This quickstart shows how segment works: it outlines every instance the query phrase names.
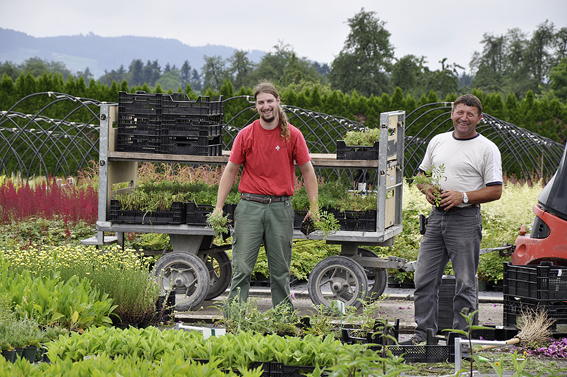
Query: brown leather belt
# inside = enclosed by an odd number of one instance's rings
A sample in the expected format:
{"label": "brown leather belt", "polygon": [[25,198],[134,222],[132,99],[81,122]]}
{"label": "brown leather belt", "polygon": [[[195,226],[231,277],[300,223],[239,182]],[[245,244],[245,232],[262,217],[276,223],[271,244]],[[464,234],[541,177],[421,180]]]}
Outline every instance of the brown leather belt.
{"label": "brown leather belt", "polygon": [[278,202],[286,201],[290,199],[290,197],[288,196],[274,196],[260,195],[254,194],[244,193],[242,194],[241,195],[241,199],[251,201],[267,204]]}

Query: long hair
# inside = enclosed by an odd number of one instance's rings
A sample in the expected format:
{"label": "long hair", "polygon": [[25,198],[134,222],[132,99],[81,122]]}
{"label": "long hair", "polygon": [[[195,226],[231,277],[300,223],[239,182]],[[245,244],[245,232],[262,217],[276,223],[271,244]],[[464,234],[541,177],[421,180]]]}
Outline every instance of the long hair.
{"label": "long hair", "polygon": [[280,135],[285,141],[289,140],[290,134],[288,119],[286,114],[281,105],[281,99],[274,85],[271,82],[265,81],[258,84],[255,89],[254,95],[255,101],[259,93],[265,93],[272,94],[276,99],[280,98],[280,103],[278,106],[277,114],[278,118],[278,124],[280,128]]}

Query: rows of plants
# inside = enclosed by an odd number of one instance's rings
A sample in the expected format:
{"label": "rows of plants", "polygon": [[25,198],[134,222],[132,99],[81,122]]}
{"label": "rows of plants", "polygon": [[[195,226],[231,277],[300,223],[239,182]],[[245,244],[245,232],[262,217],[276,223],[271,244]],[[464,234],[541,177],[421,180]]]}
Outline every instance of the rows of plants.
{"label": "rows of plants", "polygon": [[[13,179],[0,178],[0,191],[9,189],[12,194],[0,196],[1,214],[12,213],[1,222],[0,241],[4,244],[41,245],[78,244],[81,239],[91,237],[94,232],[94,222],[87,211],[78,211],[86,217],[71,221],[56,213],[43,211],[44,205],[15,206],[14,203],[33,203],[43,200],[34,191],[46,192],[41,184],[29,184],[30,189],[20,189],[28,184]],[[531,210],[543,187],[541,183],[523,184],[507,182],[500,200],[482,205],[483,223],[483,248],[500,247],[504,242],[513,243],[522,224],[530,227],[534,216]],[[160,187],[188,187],[187,192],[200,204],[214,204],[216,200],[216,188],[222,170],[208,167],[193,168],[188,166],[144,164],[139,168],[139,187],[156,187],[156,192],[161,192],[154,201],[148,200],[149,205],[145,207],[139,204],[140,208],[156,207],[168,197]],[[429,213],[430,207],[415,186],[404,181],[402,219],[403,233],[396,237],[394,245],[390,247],[370,247],[381,256],[396,256],[411,260],[416,260],[420,240],[418,215]],[[300,280],[306,279],[309,273],[320,260],[340,252],[340,247],[313,240],[294,240],[294,254],[291,269],[293,275]],[[362,211],[376,207],[375,197],[371,196],[351,195],[345,187],[337,183],[321,182],[319,202],[321,206]],[[88,204],[81,190],[91,190],[99,183],[95,168],[79,176],[76,190],[58,189],[65,194],[58,202],[74,208],[97,208],[97,195],[90,196]],[[163,234],[136,234],[130,233],[125,235],[126,246],[138,250],[166,251],[170,248],[168,236]],[[503,279],[502,263],[510,260],[493,252],[480,256],[479,279],[495,283]],[[294,208],[306,210],[309,205],[305,190],[298,180],[293,201]],[[265,253],[261,253],[254,272],[255,276],[269,276]],[[413,273],[390,269],[389,275],[399,282],[412,279]],[[233,203],[239,201],[235,186],[226,202]],[[23,213],[23,208],[30,208],[29,212]],[[199,195],[194,194],[199,189]]]}
{"label": "rows of plants", "polygon": [[[226,366],[245,364],[234,359],[279,362],[266,356],[250,356],[249,346],[242,342],[260,343],[255,337],[266,338],[269,329],[288,336],[272,336],[285,344],[307,338],[319,339],[314,344],[324,343],[330,333],[336,342],[340,333],[337,328],[338,315],[331,315],[322,308],[315,308],[308,328],[299,331],[299,324],[290,313],[263,313],[252,307],[234,309],[241,314],[229,316],[231,321],[219,320],[218,324],[227,327],[232,344],[239,344],[238,349],[247,350],[245,355],[225,355],[218,347],[216,357],[208,358],[209,363],[201,365],[185,354],[176,349],[173,355],[165,352],[161,341],[156,337],[154,328],[144,331],[131,328],[121,332],[110,325],[119,317],[140,324],[147,314],[155,310],[155,281],[149,274],[152,260],[130,249],[124,251],[119,248],[98,249],[75,245],[76,240],[64,235],[49,235],[52,224],[62,224],[62,220],[53,219],[44,221],[45,234],[34,243],[20,243],[18,239],[4,234],[2,238],[1,298],[5,308],[0,327],[12,335],[11,348],[28,343],[43,345],[54,360],[51,364],[42,363],[36,368],[22,360],[7,365],[0,359],[0,369],[12,374],[20,372],[30,376],[38,373],[67,375],[89,373],[96,370],[112,373],[118,370],[124,375],[133,374],[141,370],[148,375],[163,373],[198,373],[202,375],[216,375],[219,371],[234,373],[240,369]],[[506,186],[502,202],[483,206],[485,236],[486,246],[499,246],[501,239],[508,241],[516,235],[519,223],[532,223],[531,207],[542,187],[510,184]],[[347,373],[353,370],[367,371],[374,375],[394,375],[401,370],[411,371],[418,367],[405,364],[394,358],[381,359],[382,355],[361,346],[349,347],[341,345],[340,359],[335,359],[334,372]],[[324,243],[304,240],[296,244],[294,259],[303,258],[299,264],[309,262],[316,264],[321,253],[339,253],[334,248],[321,252],[318,247],[328,247]],[[364,306],[361,312],[349,312],[344,316],[351,322],[357,321],[361,330],[371,328],[379,318],[379,306]],[[404,213],[411,211],[412,216],[429,211],[421,194],[406,183],[404,190]],[[385,255],[392,255],[398,243],[411,241],[419,242],[419,236],[401,235],[391,249],[381,249]],[[449,365],[428,365],[419,370],[448,371],[453,367]],[[416,219],[403,216],[410,233],[417,234]],[[120,355],[116,350],[133,347],[139,350],[136,357]],[[10,229],[19,229],[26,220],[3,225]],[[76,360],[66,356],[71,343],[77,353]],[[498,362],[506,370],[513,370],[512,360]],[[98,339],[117,339],[101,343],[88,337],[92,333]],[[240,368],[241,375],[260,375],[255,372]],[[147,359],[164,352],[159,362]],[[74,232],[75,224],[67,222],[70,233]],[[307,277],[310,270],[304,269],[297,272]],[[536,359],[530,358],[530,365],[539,365]],[[170,331],[184,337],[190,333]],[[92,351],[97,343],[104,350]],[[114,349],[112,359],[106,347]],[[304,351],[292,356],[299,360]],[[162,337],[170,336],[168,331],[163,331]],[[549,352],[561,346],[558,342]],[[296,365],[289,359],[285,359],[289,365]],[[507,229],[510,222],[516,229]],[[183,340],[168,343],[183,344]],[[498,359],[502,354],[489,356]],[[538,353],[546,352],[541,346]],[[141,305],[132,306],[138,300]],[[197,345],[190,350],[201,349]],[[151,297],[146,301],[138,298]],[[88,358],[95,353],[97,358]],[[517,202],[526,204],[518,207]]]}
{"label": "rows of plants", "polygon": [[[399,375],[404,371],[423,370],[416,366],[403,363],[403,359],[379,352],[369,344],[343,344],[338,339],[338,308],[329,310],[322,307],[310,317],[308,327],[300,328],[301,319],[294,313],[283,313],[276,308],[264,313],[259,312],[253,301],[244,305],[234,305],[228,320],[222,319],[229,332],[224,336],[204,339],[200,333],[169,330],[165,328],[150,327],[141,329],[110,327],[108,323],[85,325],[70,331],[69,325],[56,331],[56,326],[37,326],[43,329],[51,329],[50,335],[40,338],[50,363],[41,363],[35,368],[27,361],[20,361],[10,364],[0,360],[0,368],[5,372],[36,375],[37,371],[51,375],[69,375],[100,372],[105,373],[120,371],[121,375],[130,375],[144,370],[144,375],[157,375],[161,373],[200,373],[216,376],[218,371],[231,375],[258,376],[262,374],[258,367],[267,368],[267,363],[277,363],[303,370],[309,375],[318,376],[324,373],[338,375]],[[360,332],[370,332],[380,320],[378,302],[363,307],[362,314],[350,307],[344,315],[345,322],[355,323]],[[535,366],[552,376],[560,375],[565,371],[548,364],[545,369],[542,363],[535,361],[530,370]],[[426,367],[436,372],[453,368],[452,364],[440,363]],[[286,328],[287,336],[273,334]],[[498,354],[501,364],[503,369],[505,355]],[[21,313],[20,308],[14,307],[12,313]],[[61,316],[56,322],[63,324],[65,320]],[[65,317],[80,317],[66,312]],[[13,279],[16,275],[5,275],[3,271],[2,275]],[[295,329],[295,334],[290,332],[291,327]]]}

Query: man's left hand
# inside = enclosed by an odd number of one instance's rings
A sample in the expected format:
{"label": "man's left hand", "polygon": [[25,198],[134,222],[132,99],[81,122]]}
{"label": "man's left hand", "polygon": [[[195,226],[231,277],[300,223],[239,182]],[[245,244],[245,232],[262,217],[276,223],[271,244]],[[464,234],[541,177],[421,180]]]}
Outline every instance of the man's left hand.
{"label": "man's left hand", "polygon": [[462,192],[458,191],[448,190],[449,191],[444,191],[440,196],[441,200],[439,204],[442,207],[446,210],[450,209],[461,204],[464,196]]}

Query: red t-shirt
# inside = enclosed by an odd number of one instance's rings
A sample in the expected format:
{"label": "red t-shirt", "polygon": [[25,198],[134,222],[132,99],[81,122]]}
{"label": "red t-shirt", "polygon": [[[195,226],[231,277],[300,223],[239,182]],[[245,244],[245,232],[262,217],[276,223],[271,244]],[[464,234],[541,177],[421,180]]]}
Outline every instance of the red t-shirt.
{"label": "red t-shirt", "polygon": [[289,124],[290,132],[290,137],[287,142],[281,138],[279,126],[272,130],[266,130],[260,125],[260,120],[257,120],[241,130],[234,141],[229,160],[234,163],[243,166],[243,171],[239,186],[239,192],[264,195],[281,196],[285,195],[290,196],[294,194],[294,187],[295,161],[299,166],[311,160],[303,134],[295,127]]}

